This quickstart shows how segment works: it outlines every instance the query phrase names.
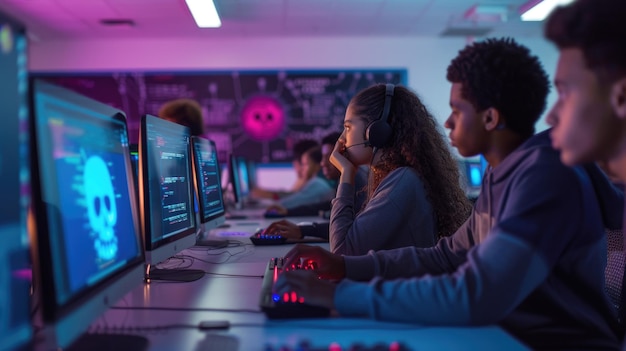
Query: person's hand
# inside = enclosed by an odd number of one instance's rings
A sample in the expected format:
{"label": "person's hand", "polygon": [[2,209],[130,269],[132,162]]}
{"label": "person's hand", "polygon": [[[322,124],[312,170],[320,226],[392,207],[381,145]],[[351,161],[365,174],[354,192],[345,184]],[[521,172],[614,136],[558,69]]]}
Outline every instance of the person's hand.
{"label": "person's hand", "polygon": [[264,230],[264,234],[279,234],[282,236],[287,238],[298,239],[302,238],[302,234],[300,228],[296,224],[286,220],[279,220],[271,224]]}
{"label": "person's hand", "polygon": [[271,213],[279,215],[285,216],[288,214],[288,210],[284,207],[280,205],[276,204],[275,204],[268,206],[266,210],[266,213]]}
{"label": "person's hand", "polygon": [[265,198],[266,199],[272,199],[276,196],[274,196],[274,192],[259,188],[253,188],[250,193],[252,198],[259,199]]}
{"label": "person's hand", "polygon": [[320,280],[314,272],[306,270],[295,270],[293,271],[283,271],[279,276],[274,286],[274,293],[281,297],[286,294],[290,295],[295,292],[296,296],[304,303],[312,305],[325,307],[330,309],[334,309],[334,297],[336,286],[332,281]]}
{"label": "person's hand", "polygon": [[357,167],[346,157],[346,149],[344,140],[340,139],[335,144],[335,146],[330,156],[330,161],[340,172],[342,176],[341,179],[347,178],[348,179],[354,179],[354,175],[356,172]]}
{"label": "person's hand", "polygon": [[318,246],[313,246],[301,244],[298,244],[285,255],[284,270],[291,270],[298,266],[313,266],[313,272],[316,273],[319,278],[335,280],[343,279],[345,276],[345,262],[343,256],[331,253]]}

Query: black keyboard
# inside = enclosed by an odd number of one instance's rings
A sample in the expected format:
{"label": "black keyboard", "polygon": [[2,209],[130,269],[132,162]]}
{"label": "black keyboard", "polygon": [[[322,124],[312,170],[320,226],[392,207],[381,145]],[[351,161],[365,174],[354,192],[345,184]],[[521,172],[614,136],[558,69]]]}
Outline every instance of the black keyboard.
{"label": "black keyboard", "polygon": [[[284,259],[281,257],[269,259],[262,283],[260,299],[260,305],[261,309],[266,315],[270,319],[305,318],[319,318],[329,316],[330,312],[328,308],[310,305],[303,302],[302,298],[298,297],[295,293],[287,293],[282,296],[273,293],[273,285],[275,281],[282,272]],[[306,269],[311,267],[298,267],[301,269]]]}
{"label": "black keyboard", "polygon": [[280,346],[275,348],[271,345],[266,345],[264,351],[327,351],[331,350],[346,351],[410,351],[411,349],[403,343],[393,341],[389,343],[384,342],[380,342],[373,345],[366,345],[362,343],[354,343],[343,349],[338,343],[330,343],[332,344],[317,347],[313,346],[309,341],[301,341],[295,348],[287,346]]}
{"label": "black keyboard", "polygon": [[279,245],[287,243],[287,238],[282,236],[278,234],[263,234],[264,229],[262,228],[254,233],[250,238],[250,239],[253,244],[258,246],[263,245]]}

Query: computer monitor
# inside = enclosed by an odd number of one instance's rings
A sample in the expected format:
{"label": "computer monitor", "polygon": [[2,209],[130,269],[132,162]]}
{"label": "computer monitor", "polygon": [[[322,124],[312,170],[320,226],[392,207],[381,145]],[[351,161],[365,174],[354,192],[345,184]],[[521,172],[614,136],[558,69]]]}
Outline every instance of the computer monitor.
{"label": "computer monitor", "polygon": [[222,193],[220,176],[221,170],[218,162],[216,145],[213,141],[197,136],[192,136],[192,143],[193,164],[195,189],[198,198],[200,219],[205,231],[212,229],[217,227],[225,222],[225,207]]}
{"label": "computer monitor", "polygon": [[196,226],[192,185],[192,166],[189,128],[152,115],[143,115],[141,121],[139,143],[139,190],[141,221],[143,231],[147,265],[146,280],[170,280],[191,281],[204,277],[204,272],[200,270],[155,269],[153,266],[164,261],[185,249],[194,246],[196,239]]}
{"label": "computer monitor", "polygon": [[466,192],[470,198],[476,197],[480,191],[482,183],[483,176],[487,166],[487,164],[483,156],[475,158],[470,158],[463,160],[463,166],[462,170],[466,184]]}
{"label": "computer monitor", "polygon": [[137,203],[139,203],[138,192],[139,186],[138,179],[139,159],[138,148],[138,144],[130,144],[129,147],[129,151],[131,163],[133,174],[133,182],[134,184],[137,197]]}
{"label": "computer monitor", "polygon": [[132,173],[128,149],[128,136],[126,119],[121,111],[78,94],[35,79],[31,84],[32,176],[32,192],[34,227],[30,235],[36,289],[41,300],[41,314],[50,347],[65,348],[87,329],[90,323],[125,294],[142,283],[144,263],[132,178]]}
{"label": "computer monitor", "polygon": [[257,164],[255,161],[248,159],[247,162],[247,171],[249,183],[249,189],[251,190],[257,187]]}
{"label": "computer monitor", "polygon": [[0,192],[2,196],[0,203],[0,235],[2,242],[0,249],[0,348],[19,349],[28,344],[32,338],[32,330],[30,318],[30,266],[26,225],[26,216],[29,199],[29,182],[30,172],[28,164],[28,95],[27,48],[26,31],[22,25],[6,15],[0,13],[0,31],[4,45],[4,52],[0,53],[0,104],[2,108],[2,127],[0,131]]}
{"label": "computer monitor", "polygon": [[240,209],[243,207],[243,198],[241,188],[241,182],[239,168],[236,155],[230,153],[228,160],[228,170],[229,182],[231,186],[235,205],[235,208]]}
{"label": "computer monitor", "polygon": [[246,201],[249,195],[250,191],[250,179],[248,171],[248,164],[246,158],[240,156],[236,158],[239,176],[240,186],[240,192],[242,199],[242,201]]}

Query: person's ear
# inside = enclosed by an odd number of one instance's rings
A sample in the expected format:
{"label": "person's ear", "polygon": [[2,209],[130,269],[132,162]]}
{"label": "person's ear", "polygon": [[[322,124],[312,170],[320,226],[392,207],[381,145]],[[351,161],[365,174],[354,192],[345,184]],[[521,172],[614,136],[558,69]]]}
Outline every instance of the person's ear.
{"label": "person's ear", "polygon": [[496,130],[500,130],[504,128],[504,123],[498,110],[492,107],[490,107],[483,112],[483,121],[485,128],[485,130],[489,131]]}
{"label": "person's ear", "polygon": [[615,113],[621,120],[626,120],[626,76],[617,81],[612,84],[610,95],[610,102]]}

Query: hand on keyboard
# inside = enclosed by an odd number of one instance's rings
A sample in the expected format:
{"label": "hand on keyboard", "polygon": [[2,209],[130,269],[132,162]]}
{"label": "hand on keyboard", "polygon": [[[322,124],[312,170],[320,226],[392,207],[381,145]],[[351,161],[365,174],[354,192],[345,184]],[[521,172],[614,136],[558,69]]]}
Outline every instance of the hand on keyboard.
{"label": "hand on keyboard", "polygon": [[325,279],[337,280],[345,278],[345,264],[343,256],[330,253],[322,248],[317,246],[298,244],[285,255],[285,270],[289,270],[296,269],[302,262],[306,262],[315,272],[320,278]]}
{"label": "hand on keyboard", "polygon": [[272,223],[265,229],[265,233],[277,233],[287,238],[294,239],[298,239],[302,238],[302,234],[300,228],[296,224],[286,220],[280,220]]}
{"label": "hand on keyboard", "polygon": [[297,296],[297,301],[311,305],[324,307],[330,309],[334,309],[334,295],[336,287],[334,283],[324,280],[320,280],[315,272],[309,269],[296,269],[298,270],[284,271],[279,275],[272,292],[278,296],[292,295]]}
{"label": "hand on keyboard", "polygon": [[[284,261],[283,257],[279,257],[270,259],[263,279],[260,300],[260,306],[269,319],[290,318],[314,318],[325,317],[329,315],[330,309],[320,306],[307,304],[304,297],[299,295],[294,291],[281,291],[279,294],[275,289],[275,283],[282,274],[287,273],[283,271]],[[301,272],[306,272],[313,267],[307,265],[303,266],[300,264]]]}

